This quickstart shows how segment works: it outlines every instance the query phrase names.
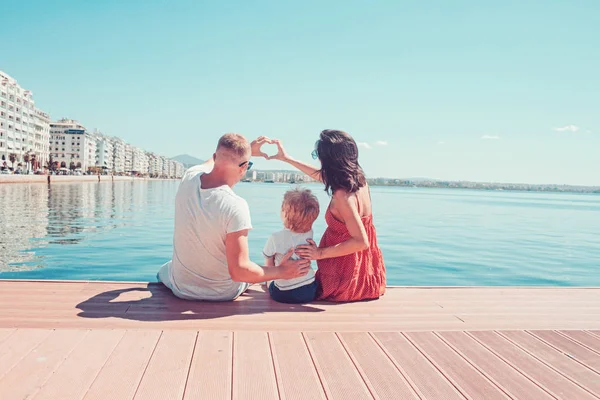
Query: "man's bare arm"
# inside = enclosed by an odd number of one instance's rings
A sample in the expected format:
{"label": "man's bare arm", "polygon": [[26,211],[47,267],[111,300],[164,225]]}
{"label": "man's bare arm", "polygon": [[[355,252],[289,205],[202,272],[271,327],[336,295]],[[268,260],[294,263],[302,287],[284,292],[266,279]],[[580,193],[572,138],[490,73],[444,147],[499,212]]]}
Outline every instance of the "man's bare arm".
{"label": "man's bare arm", "polygon": [[279,279],[291,279],[306,275],[310,267],[310,260],[289,260],[293,253],[293,249],[290,250],[282,262],[278,267],[270,266],[261,267],[249,259],[248,238],[248,230],[231,233],[226,235],[226,253],[229,272],[233,280],[237,282],[257,283]]}

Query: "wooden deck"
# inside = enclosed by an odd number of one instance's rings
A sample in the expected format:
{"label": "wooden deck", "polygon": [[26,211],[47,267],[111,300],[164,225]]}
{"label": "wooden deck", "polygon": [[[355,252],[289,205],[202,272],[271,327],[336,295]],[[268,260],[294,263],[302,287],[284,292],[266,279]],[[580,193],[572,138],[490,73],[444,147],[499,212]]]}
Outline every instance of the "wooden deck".
{"label": "wooden deck", "polygon": [[0,400],[33,399],[364,399],[600,399],[600,289],[472,288],[391,288],[380,301],[346,304],[283,305],[272,302],[258,286],[236,302],[216,304],[180,301],[158,284],[122,283],[0,281]]}

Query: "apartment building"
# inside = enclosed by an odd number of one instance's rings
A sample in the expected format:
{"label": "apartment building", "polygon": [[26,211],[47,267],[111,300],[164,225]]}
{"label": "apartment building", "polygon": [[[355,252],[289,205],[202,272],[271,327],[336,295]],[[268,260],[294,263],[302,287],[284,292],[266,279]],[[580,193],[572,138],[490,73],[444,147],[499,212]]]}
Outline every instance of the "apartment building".
{"label": "apartment building", "polygon": [[111,138],[113,147],[113,170],[115,174],[121,174],[125,173],[125,148],[126,144],[123,140],[119,138],[115,137]]}
{"label": "apartment building", "polygon": [[50,118],[48,114],[36,108],[32,92],[21,87],[16,80],[0,70],[0,169],[11,168],[25,170],[39,169],[48,159],[49,124]]}
{"label": "apartment building", "polygon": [[144,150],[136,146],[132,146],[132,165],[131,172],[140,175],[144,175],[148,174],[149,167],[148,162],[148,158]]}
{"label": "apartment building", "polygon": [[85,171],[96,165],[96,137],[92,134],[88,133],[85,127],[75,120],[64,118],[50,124],[50,134],[49,151],[52,156],[55,163],[59,168],[78,169]]}
{"label": "apartment building", "polygon": [[96,152],[96,166],[101,168],[108,172],[114,172],[114,143],[113,139],[102,135],[97,135]]}

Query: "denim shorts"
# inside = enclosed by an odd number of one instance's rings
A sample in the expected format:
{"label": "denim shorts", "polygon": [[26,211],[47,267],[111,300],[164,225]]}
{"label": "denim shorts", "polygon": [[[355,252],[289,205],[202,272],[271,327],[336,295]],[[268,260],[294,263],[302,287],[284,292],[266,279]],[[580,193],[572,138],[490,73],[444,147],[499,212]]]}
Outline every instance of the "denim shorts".
{"label": "denim shorts", "polygon": [[297,304],[302,304],[311,302],[315,300],[317,289],[317,284],[315,280],[314,282],[291,290],[280,290],[272,281],[269,287],[269,292],[272,299],[280,303]]}

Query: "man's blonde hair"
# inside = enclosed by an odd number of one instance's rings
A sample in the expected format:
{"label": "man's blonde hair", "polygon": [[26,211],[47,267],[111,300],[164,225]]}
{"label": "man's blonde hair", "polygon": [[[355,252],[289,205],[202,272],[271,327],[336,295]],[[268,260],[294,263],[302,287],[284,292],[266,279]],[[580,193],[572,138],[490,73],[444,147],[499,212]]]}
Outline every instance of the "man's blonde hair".
{"label": "man's blonde hair", "polygon": [[251,151],[251,146],[247,139],[243,136],[239,134],[233,133],[227,133],[220,138],[218,143],[217,150],[224,149],[230,152],[234,155],[239,158],[244,157]]}
{"label": "man's blonde hair", "polygon": [[319,217],[320,209],[318,199],[314,196],[310,190],[306,189],[296,188],[285,193],[282,207],[284,223],[285,227],[293,232],[300,233],[304,233],[310,231],[314,222]]}

